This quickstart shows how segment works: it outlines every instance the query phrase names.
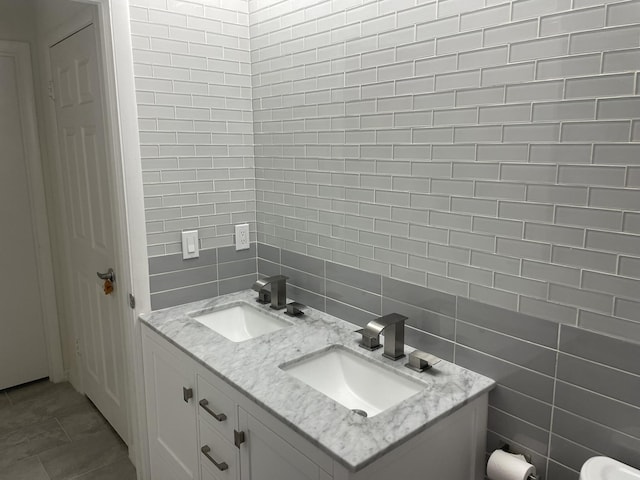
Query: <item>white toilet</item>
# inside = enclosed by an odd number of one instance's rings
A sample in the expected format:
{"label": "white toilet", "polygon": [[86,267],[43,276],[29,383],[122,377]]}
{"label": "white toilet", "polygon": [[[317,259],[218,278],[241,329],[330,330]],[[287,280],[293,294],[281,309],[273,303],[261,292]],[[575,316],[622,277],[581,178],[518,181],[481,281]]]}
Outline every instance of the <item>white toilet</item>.
{"label": "white toilet", "polygon": [[582,467],[580,474],[580,480],[640,480],[640,471],[627,465],[608,457],[600,456],[588,459]]}

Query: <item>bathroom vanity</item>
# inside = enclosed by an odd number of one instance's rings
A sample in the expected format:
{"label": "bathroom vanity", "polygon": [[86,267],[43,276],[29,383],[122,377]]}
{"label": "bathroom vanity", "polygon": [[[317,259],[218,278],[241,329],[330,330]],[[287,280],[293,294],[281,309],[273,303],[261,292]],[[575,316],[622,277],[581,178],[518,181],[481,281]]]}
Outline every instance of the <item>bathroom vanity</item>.
{"label": "bathroom vanity", "polygon": [[247,291],[142,315],[143,354],[151,473],[153,480],[212,479],[257,480],[339,480],[426,479],[451,480],[483,478],[488,391],[494,386],[494,381],[445,361],[420,374],[404,367],[406,360],[393,361],[382,357],[380,350],[371,352],[358,347],[357,326],[310,308],[303,316],[293,318],[255,302],[255,294]]}

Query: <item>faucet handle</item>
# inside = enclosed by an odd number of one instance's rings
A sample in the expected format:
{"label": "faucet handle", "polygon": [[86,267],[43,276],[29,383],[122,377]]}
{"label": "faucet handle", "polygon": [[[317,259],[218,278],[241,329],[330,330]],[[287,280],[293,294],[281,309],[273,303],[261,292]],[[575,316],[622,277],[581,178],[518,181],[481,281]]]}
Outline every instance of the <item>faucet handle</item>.
{"label": "faucet handle", "polygon": [[296,302],[291,302],[286,305],[286,310],[284,313],[290,316],[300,316],[304,314],[304,310],[306,309],[306,306],[300,303]]}
{"label": "faucet handle", "polygon": [[418,372],[423,372],[441,361],[441,359],[431,354],[419,350],[415,350],[411,353],[410,353],[408,358],[409,362],[405,366],[409,368]]}
{"label": "faucet handle", "polygon": [[261,290],[258,292],[258,296],[256,299],[257,302],[263,304],[269,304],[271,300],[271,294],[269,291],[265,290]]}
{"label": "faucet handle", "polygon": [[358,330],[354,332],[362,335],[361,339],[359,343],[359,346],[370,351],[374,351],[382,347],[380,343],[379,334],[375,335],[376,334],[372,335],[370,331],[364,328]]}

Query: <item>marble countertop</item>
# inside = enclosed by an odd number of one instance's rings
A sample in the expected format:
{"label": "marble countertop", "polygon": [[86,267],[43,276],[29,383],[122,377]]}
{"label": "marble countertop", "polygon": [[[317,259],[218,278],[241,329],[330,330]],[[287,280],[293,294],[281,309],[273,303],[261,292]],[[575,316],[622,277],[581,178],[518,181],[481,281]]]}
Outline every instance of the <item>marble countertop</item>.
{"label": "marble countertop", "polygon": [[[359,335],[353,332],[359,327],[325,313],[309,308],[302,317],[290,317],[255,302],[256,293],[249,290],[144,314],[139,317],[147,325],[328,454],[351,471],[358,471],[437,421],[449,415],[467,403],[493,388],[495,381],[443,360],[427,372],[418,373],[405,368],[406,358],[393,362],[381,356],[382,350],[371,352],[358,347]],[[340,345],[372,362],[422,383],[425,387],[421,392],[370,418],[363,418],[280,369],[281,365],[325,349],[332,345]],[[220,309],[238,302],[249,303],[267,314],[286,319],[292,326],[246,341],[235,343],[191,318],[189,314],[203,311]],[[406,354],[412,351],[412,347],[405,347]]]}

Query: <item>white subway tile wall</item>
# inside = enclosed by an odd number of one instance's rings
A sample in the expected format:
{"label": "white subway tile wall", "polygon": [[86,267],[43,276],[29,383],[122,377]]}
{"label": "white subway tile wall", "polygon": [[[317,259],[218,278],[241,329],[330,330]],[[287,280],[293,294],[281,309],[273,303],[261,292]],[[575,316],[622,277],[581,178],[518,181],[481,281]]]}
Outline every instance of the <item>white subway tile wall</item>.
{"label": "white subway tile wall", "polygon": [[249,0],[257,202],[257,238],[260,242],[547,319],[616,334],[617,319],[631,326],[639,339],[640,245],[640,142],[640,1],[552,0]]}
{"label": "white subway tile wall", "polygon": [[169,255],[180,252],[181,229],[199,229],[200,249],[223,247],[233,244],[233,224],[250,223],[251,237],[255,240],[255,198],[254,151],[248,3],[244,0],[183,1],[179,0],[129,0],[136,82],[148,240],[149,257]]}

